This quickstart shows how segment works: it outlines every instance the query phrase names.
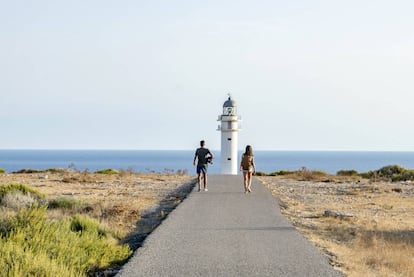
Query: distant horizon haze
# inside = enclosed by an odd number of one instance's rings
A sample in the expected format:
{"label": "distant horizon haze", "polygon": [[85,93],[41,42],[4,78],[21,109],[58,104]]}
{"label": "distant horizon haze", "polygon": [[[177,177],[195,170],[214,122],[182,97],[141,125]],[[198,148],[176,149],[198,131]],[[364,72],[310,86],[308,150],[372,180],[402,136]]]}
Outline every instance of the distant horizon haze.
{"label": "distant horizon haze", "polygon": [[[198,146],[194,148],[190,149],[189,148],[185,149],[130,149],[124,148],[126,149],[118,148],[120,149],[112,148],[65,148],[30,148],[32,149],[26,148],[7,148],[9,149],[0,148],[0,151],[20,151],[18,150],[27,151],[195,151]],[[407,153],[414,152],[414,150],[334,150],[336,149],[317,150],[285,149],[262,149],[253,149],[253,152],[257,151],[266,152],[405,152]],[[208,147],[212,152],[220,152],[220,149],[213,149]],[[244,152],[244,147],[238,148],[238,152]]]}

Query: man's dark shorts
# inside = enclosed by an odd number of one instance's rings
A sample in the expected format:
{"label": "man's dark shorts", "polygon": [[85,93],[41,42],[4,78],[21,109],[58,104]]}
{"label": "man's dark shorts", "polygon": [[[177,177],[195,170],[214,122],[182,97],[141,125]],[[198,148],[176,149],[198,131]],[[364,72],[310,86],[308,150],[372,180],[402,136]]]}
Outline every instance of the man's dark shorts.
{"label": "man's dark shorts", "polygon": [[204,173],[202,174],[207,174],[207,165],[197,165],[197,174]]}

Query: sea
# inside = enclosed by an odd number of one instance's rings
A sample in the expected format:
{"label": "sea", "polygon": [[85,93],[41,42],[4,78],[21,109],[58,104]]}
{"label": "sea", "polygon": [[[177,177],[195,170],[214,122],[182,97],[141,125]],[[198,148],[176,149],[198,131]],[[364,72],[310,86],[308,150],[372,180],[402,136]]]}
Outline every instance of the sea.
{"label": "sea", "polygon": [[[179,150],[175,151],[153,150],[0,150],[0,168],[8,173],[12,173],[24,169],[44,170],[54,168],[68,169],[93,172],[104,169],[110,169],[132,171],[138,173],[166,173],[171,174],[175,173],[195,175],[195,169],[192,164],[194,156],[194,150]],[[391,152],[369,151],[255,151],[255,160],[257,171],[268,173],[284,170],[292,171],[302,169],[323,171],[334,175],[340,170],[355,170],[361,173],[379,169],[388,165],[398,165],[407,169],[414,169],[414,152]],[[214,162],[208,168],[209,174],[220,174],[220,151],[212,151],[215,156]],[[239,159],[243,153],[239,152]]]}

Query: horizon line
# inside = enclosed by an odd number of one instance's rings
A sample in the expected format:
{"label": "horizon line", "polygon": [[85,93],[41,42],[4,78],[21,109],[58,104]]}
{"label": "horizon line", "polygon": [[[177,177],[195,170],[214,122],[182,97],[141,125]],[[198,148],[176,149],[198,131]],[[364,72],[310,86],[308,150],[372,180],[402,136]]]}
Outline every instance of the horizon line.
{"label": "horizon line", "polygon": [[[148,149],[116,148],[10,148],[6,149],[4,148],[0,148],[0,151],[194,151],[194,149]],[[308,149],[256,149],[253,151],[264,151],[287,152],[414,152],[414,150],[364,150],[358,149],[360,150],[356,150],[348,149],[350,150],[338,149],[320,149],[316,150]],[[210,150],[220,152],[220,149],[212,149]],[[238,151],[243,151],[243,149],[239,149]]]}

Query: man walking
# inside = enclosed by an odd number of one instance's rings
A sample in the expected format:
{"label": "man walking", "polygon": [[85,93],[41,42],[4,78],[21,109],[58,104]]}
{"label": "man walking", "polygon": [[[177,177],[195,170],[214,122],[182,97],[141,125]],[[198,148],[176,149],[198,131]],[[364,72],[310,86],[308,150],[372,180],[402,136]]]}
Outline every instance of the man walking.
{"label": "man walking", "polygon": [[193,165],[196,166],[196,161],[197,159],[197,164],[198,186],[198,190],[200,193],[201,189],[201,173],[203,176],[204,191],[208,191],[207,186],[207,171],[208,163],[212,163],[211,162],[213,158],[213,155],[208,148],[205,148],[205,141],[203,140],[201,141],[200,142],[200,148],[197,148],[195,154],[194,158]]}

